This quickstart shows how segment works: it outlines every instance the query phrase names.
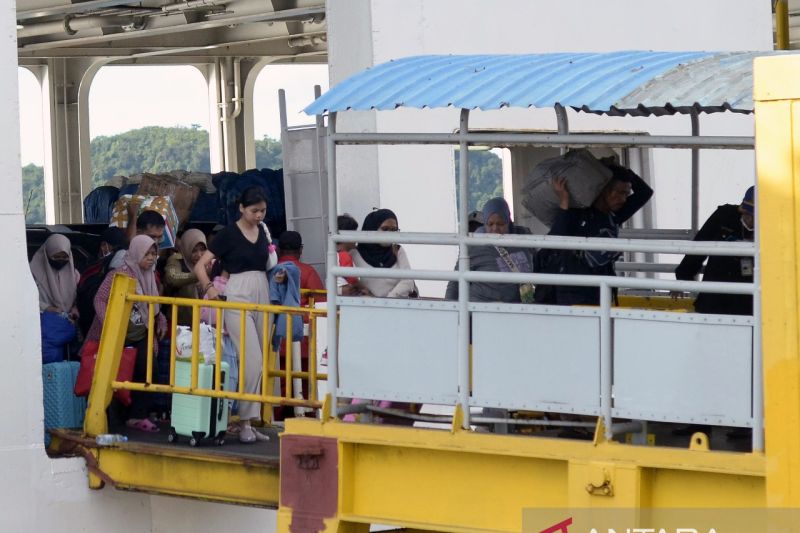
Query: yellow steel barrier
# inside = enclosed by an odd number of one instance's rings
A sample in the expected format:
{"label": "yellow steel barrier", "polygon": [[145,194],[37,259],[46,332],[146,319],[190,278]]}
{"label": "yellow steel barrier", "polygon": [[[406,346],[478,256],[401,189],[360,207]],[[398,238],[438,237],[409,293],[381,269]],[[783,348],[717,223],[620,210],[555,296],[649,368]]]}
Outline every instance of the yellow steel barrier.
{"label": "yellow steel barrier", "polygon": [[[110,402],[113,390],[124,390],[160,393],[176,393],[262,403],[266,412],[269,405],[279,405],[320,408],[323,404],[316,399],[318,380],[327,380],[327,375],[316,372],[316,319],[327,316],[326,309],[313,309],[313,295],[310,300],[310,307],[304,308],[260,304],[139,295],[135,293],[135,281],[125,275],[116,275],[113,282],[101,338],[84,429],[90,435],[100,434],[108,431],[105,410]],[[222,391],[220,369],[222,358],[223,313],[225,309],[240,311],[241,328],[240,347],[246,346],[245,325],[248,311],[263,313],[262,326],[264,333],[261,394],[245,393],[245,375],[246,357],[244,348],[239,350],[239,386],[237,391]],[[169,384],[157,384],[153,382],[154,343],[156,338],[155,305],[170,306],[174,318],[180,306],[192,307],[192,329],[191,379],[189,388],[175,386],[177,324],[173,318],[169,332],[171,341],[169,355],[170,361]],[[147,303],[149,310],[145,382],[119,382],[116,378],[132,305],[138,302]],[[210,308],[216,312],[216,335],[215,384],[213,389],[198,388],[198,373],[200,361],[200,308]],[[292,319],[309,316],[309,372],[293,368]],[[270,327],[269,316],[279,314],[287,314],[286,358],[284,370],[275,369],[272,363],[277,360],[271,349],[273,333]],[[293,398],[293,379],[306,379],[309,383],[308,398]],[[285,379],[285,395],[275,395],[272,386],[275,378]],[[325,291],[307,291],[316,295]]]}

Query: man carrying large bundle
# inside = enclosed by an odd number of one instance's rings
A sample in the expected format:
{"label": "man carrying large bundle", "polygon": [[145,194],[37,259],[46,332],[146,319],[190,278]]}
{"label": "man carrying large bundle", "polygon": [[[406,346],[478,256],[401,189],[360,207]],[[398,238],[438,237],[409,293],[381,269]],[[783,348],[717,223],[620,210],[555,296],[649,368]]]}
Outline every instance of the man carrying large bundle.
{"label": "man carrying large bundle", "polygon": [[[570,193],[566,178],[558,177],[550,181],[559,201],[559,210],[554,219],[549,234],[562,236],[616,238],[621,224],[628,220],[651,198],[653,191],[640,177],[631,170],[613,163],[607,163],[613,174],[590,207],[570,208]],[[621,253],[614,251],[566,250],[545,250],[537,253],[536,272],[584,275],[616,275],[614,265]],[[599,287],[549,286],[541,285],[536,288],[536,302],[541,303],[563,305],[599,305]]]}

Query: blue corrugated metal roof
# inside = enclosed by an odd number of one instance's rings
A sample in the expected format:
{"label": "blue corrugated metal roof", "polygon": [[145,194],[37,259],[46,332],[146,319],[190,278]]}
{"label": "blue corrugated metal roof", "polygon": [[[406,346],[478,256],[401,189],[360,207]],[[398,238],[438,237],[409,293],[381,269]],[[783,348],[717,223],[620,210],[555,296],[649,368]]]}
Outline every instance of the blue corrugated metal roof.
{"label": "blue corrugated metal roof", "polygon": [[351,77],[338,84],[306,108],[305,112],[312,115],[331,111],[358,110],[390,110],[398,107],[429,108],[448,107],[489,110],[505,107],[553,107],[556,103],[589,112],[622,115],[670,114],[695,109],[708,112],[726,110],[752,112],[752,61],[754,57],[781,52],[677,52],[621,51],[608,53],[558,53],[515,55],[437,55],[408,57],[377,65]]}

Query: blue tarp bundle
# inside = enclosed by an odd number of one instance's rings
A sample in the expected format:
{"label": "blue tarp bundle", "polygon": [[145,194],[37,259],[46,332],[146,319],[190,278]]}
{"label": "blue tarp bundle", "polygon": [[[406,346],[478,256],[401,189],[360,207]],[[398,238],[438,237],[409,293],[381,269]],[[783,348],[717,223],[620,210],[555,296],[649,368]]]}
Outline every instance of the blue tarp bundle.
{"label": "blue tarp bundle", "polygon": [[110,222],[114,204],[117,200],[120,194],[120,190],[116,187],[110,186],[101,186],[91,191],[86,197],[83,202],[84,210],[84,218],[86,223],[104,223],[106,224]]}
{"label": "blue tarp bundle", "polygon": [[190,222],[217,222],[221,219],[223,210],[220,205],[218,194],[214,193],[207,193],[201,190],[197,198],[190,216]]}
{"label": "blue tarp bundle", "polygon": [[239,198],[244,190],[252,186],[259,186],[263,188],[267,197],[267,217],[265,221],[273,235],[280,235],[286,228],[283,175],[282,169],[275,170],[269,169],[252,169],[241,174],[229,172],[223,172],[214,174],[212,181],[216,188],[222,212],[219,223],[226,225],[233,223],[239,218]]}
{"label": "blue tarp bundle", "polygon": [[44,311],[40,315],[40,321],[42,348],[42,361],[44,364],[63,361],[65,357],[68,345],[77,338],[77,329],[75,325],[58,313]]}
{"label": "blue tarp bundle", "polygon": [[[215,193],[200,192],[192,211],[189,222],[216,222],[225,225],[235,222],[239,217],[238,200],[244,190],[251,186],[259,186],[263,188],[267,197],[268,206],[266,222],[273,235],[279,235],[286,229],[283,174],[282,169],[251,169],[243,173],[221,172],[213,175],[212,181],[217,190]],[[111,186],[101,186],[92,191],[84,201],[85,223],[110,223],[114,202],[123,194],[137,194],[138,184],[128,184],[120,190]]]}

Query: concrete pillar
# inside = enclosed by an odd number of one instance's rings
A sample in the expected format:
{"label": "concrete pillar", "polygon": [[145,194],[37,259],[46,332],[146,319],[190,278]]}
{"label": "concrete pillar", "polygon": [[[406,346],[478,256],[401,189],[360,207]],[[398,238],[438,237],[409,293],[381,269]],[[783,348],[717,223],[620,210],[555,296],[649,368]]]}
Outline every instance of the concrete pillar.
{"label": "concrete pillar", "polygon": [[46,217],[47,223],[79,223],[83,221],[82,201],[91,190],[91,162],[88,99],[92,81],[96,73],[106,61],[94,59],[60,59],[49,59],[46,67],[33,70],[42,86],[43,102],[43,120],[45,128],[45,188]]}
{"label": "concrete pillar", "polygon": [[[254,83],[262,63],[255,60],[242,58],[220,58],[213,63],[206,65],[204,73],[208,86],[211,123],[210,128],[211,172],[227,171],[240,172],[255,166],[255,154],[252,117],[252,97]],[[236,105],[237,98],[239,105],[238,111]],[[236,95],[238,85],[238,99]]]}
{"label": "concrete pillar", "polygon": [[[248,64],[247,74],[246,79],[242,79],[242,84],[245,110],[242,113],[242,130],[244,146],[244,161],[246,169],[257,168],[256,162],[255,133],[255,111],[253,107],[255,89],[255,85],[259,76],[264,68],[276,60],[273,58],[264,58]],[[243,62],[242,71],[244,77],[244,64]]]}
{"label": "concrete pillar", "polygon": [[219,104],[221,100],[220,79],[220,60],[218,59],[206,65],[198,66],[203,74],[207,84],[208,90],[209,120],[210,171],[214,173],[225,170],[225,158],[223,150],[223,131],[222,124],[220,120],[220,111]]}

